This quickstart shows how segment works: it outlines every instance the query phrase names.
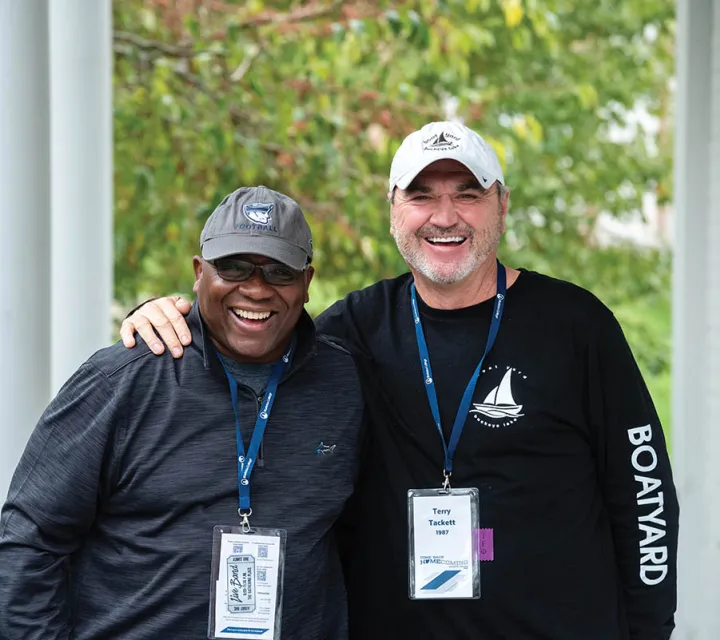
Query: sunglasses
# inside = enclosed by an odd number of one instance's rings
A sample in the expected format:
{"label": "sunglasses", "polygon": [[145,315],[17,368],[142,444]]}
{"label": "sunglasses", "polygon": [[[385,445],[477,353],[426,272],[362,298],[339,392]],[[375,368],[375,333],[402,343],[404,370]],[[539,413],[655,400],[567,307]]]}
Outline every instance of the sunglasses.
{"label": "sunglasses", "polygon": [[232,258],[221,258],[210,262],[213,266],[220,277],[224,280],[232,282],[241,282],[246,281],[251,278],[256,269],[262,272],[263,277],[268,284],[281,286],[294,284],[301,276],[303,272],[295,270],[281,263],[271,263],[258,265],[250,262]]}

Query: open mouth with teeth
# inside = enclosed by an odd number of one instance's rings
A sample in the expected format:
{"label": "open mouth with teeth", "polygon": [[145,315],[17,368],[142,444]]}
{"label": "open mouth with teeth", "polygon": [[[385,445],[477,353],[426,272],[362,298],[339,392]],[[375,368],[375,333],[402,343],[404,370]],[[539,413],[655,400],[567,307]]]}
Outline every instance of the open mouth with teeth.
{"label": "open mouth with teeth", "polygon": [[467,238],[463,236],[447,236],[443,237],[426,237],[425,241],[434,246],[460,246],[465,242]]}
{"label": "open mouth with teeth", "polygon": [[276,312],[270,311],[252,311],[236,308],[232,308],[231,310],[235,317],[244,324],[252,326],[260,326],[266,323]]}

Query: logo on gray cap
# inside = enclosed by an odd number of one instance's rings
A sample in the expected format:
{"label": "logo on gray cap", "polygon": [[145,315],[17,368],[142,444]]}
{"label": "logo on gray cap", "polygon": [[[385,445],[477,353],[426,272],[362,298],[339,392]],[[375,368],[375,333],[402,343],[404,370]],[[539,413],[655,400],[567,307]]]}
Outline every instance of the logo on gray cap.
{"label": "logo on gray cap", "polygon": [[244,204],[242,209],[245,216],[247,218],[252,222],[263,225],[269,225],[271,222],[271,214],[274,208],[274,204],[270,203],[251,203],[249,204]]}

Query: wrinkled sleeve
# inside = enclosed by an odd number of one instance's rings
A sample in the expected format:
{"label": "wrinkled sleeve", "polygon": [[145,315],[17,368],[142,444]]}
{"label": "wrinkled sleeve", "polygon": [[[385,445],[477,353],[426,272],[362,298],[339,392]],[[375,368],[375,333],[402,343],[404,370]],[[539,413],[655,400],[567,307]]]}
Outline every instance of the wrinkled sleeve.
{"label": "wrinkled sleeve", "polygon": [[95,519],[105,461],[110,454],[111,436],[116,418],[116,411],[109,385],[104,375],[87,362],[66,383],[41,417],[30,438],[14,474],[0,520],[0,637],[6,640],[37,638],[45,640],[70,639],[73,634],[70,610],[68,559],[82,544]]}
{"label": "wrinkled sleeve", "polygon": [[627,615],[631,640],[667,640],[673,631],[677,594],[676,568],[679,509],[664,433],[649,393],[629,346],[618,323],[607,309],[595,317],[595,330],[590,349],[590,364],[588,393],[591,418],[598,440],[598,471],[606,508],[612,528],[618,571],[622,587],[622,605]]}

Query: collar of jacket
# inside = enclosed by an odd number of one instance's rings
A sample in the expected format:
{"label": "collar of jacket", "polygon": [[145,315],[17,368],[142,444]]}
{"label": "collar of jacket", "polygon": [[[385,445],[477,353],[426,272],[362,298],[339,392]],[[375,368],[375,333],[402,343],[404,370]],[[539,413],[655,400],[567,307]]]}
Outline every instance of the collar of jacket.
{"label": "collar of jacket", "polygon": [[[225,373],[217,354],[217,350],[211,339],[209,331],[200,313],[197,299],[193,304],[190,312],[186,319],[192,335],[192,346],[198,349],[202,352],[204,368],[225,380]],[[283,376],[283,380],[287,378],[306,363],[316,352],[316,329],[313,321],[309,314],[303,309],[302,313],[296,326],[297,340],[296,350],[290,367]]]}

